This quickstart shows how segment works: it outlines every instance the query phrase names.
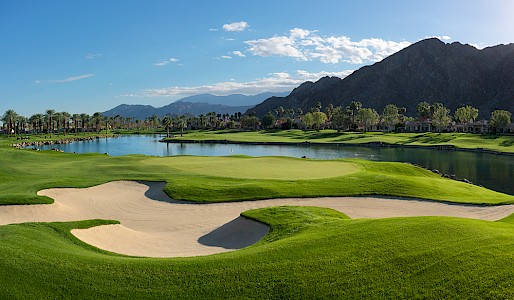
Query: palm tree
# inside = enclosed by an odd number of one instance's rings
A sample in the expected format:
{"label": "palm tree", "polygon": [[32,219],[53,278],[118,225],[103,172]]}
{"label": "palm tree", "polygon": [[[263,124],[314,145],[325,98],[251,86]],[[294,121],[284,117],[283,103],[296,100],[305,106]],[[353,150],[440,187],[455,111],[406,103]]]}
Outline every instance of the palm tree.
{"label": "palm tree", "polygon": [[83,132],[87,130],[88,124],[90,120],[90,116],[87,114],[84,113],[80,114],[80,115],[82,130]]}
{"label": "palm tree", "polygon": [[216,113],[214,112],[210,112],[207,114],[209,121],[211,130],[215,129],[216,125]]}
{"label": "palm tree", "polygon": [[77,135],[78,125],[81,118],[80,114],[73,114],[71,117],[72,121],[73,120],[75,135]]}
{"label": "palm tree", "polygon": [[37,114],[33,114],[35,115],[30,116],[29,121],[31,125],[32,129],[32,133],[33,133],[37,134],[39,126],[38,125],[38,118]]}
{"label": "palm tree", "polygon": [[113,124],[114,122],[114,117],[112,117],[104,116],[103,119],[105,123],[106,136],[108,134],[109,124],[109,123]]}
{"label": "palm tree", "polygon": [[96,126],[96,132],[99,133],[101,129],[102,116],[100,112],[95,112],[92,117],[92,119],[94,123]]}
{"label": "palm tree", "polygon": [[16,134],[14,128],[16,121],[19,116],[18,115],[14,110],[10,109],[6,111],[2,117],[2,121],[7,125],[7,130],[8,134]]}
{"label": "palm tree", "polygon": [[207,125],[207,116],[203,114],[200,114],[199,117],[200,127],[203,129],[205,129]]}
{"label": "palm tree", "polygon": [[181,137],[183,136],[183,132],[184,130],[187,126],[187,119],[185,115],[183,115],[179,117],[178,121],[178,125],[181,130]]}
{"label": "palm tree", "polygon": [[28,122],[28,119],[26,117],[22,116],[18,116],[15,123],[16,128],[15,131],[19,132],[22,128],[24,133],[27,126]]}
{"label": "palm tree", "polygon": [[64,130],[64,135],[66,135],[67,131],[69,128],[69,122],[71,115],[67,112],[61,112],[62,121]]}
{"label": "palm tree", "polygon": [[350,118],[351,116],[351,121],[352,125],[350,126],[357,128],[357,126],[355,126],[355,118],[358,112],[362,107],[362,103],[357,101],[352,101],[348,107],[347,108],[351,113]]}
{"label": "palm tree", "polygon": [[55,119],[56,124],[57,134],[59,135],[61,127],[62,115],[62,113],[58,112],[56,112],[53,116],[54,121]]}
{"label": "palm tree", "polygon": [[48,133],[50,134],[50,138],[53,131],[53,118],[55,113],[56,113],[54,109],[49,109],[45,111],[46,115],[46,116],[48,124],[47,130],[48,128]]}
{"label": "palm tree", "polygon": [[169,128],[172,123],[172,121],[170,117],[169,116],[165,116],[162,120],[162,125],[165,126],[167,133],[167,138],[169,138],[170,137],[169,132]]}
{"label": "palm tree", "polygon": [[150,125],[149,123],[150,128],[156,128],[157,126],[158,120],[158,116],[154,114],[149,118],[149,121]]}

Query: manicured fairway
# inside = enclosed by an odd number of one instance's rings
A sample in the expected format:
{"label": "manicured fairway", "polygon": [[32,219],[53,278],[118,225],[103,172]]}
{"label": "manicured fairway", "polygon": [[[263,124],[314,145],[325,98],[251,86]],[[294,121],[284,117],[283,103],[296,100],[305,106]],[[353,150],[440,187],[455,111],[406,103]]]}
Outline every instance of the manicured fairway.
{"label": "manicured fairway", "polygon": [[140,155],[115,157],[99,154],[82,155],[49,151],[41,152],[14,149],[3,145],[0,149],[0,204],[51,203],[49,198],[36,196],[36,192],[43,189],[58,187],[86,187],[116,180],[133,180],[164,181],[168,183],[165,190],[173,199],[203,202],[214,202],[294,197],[378,195],[410,197],[454,202],[487,204],[514,203],[514,196],[499,193],[480,187],[443,178],[424,169],[403,163],[381,162],[373,162],[362,160],[343,160],[325,161],[272,157],[259,158],[247,157],[193,157],[189,156],[167,157],[151,157]]}
{"label": "manicured fairway", "polygon": [[213,256],[182,259],[152,259],[124,257],[105,253],[82,243],[69,234],[70,228],[98,225],[106,221],[12,225],[0,227],[0,299],[82,298],[111,299],[176,298],[198,299],[213,298],[351,298],[439,299],[494,298],[502,299],[514,297],[514,225],[509,221],[492,222],[442,217],[434,217],[350,220],[342,214],[327,209],[294,207],[277,207],[246,212],[247,215],[272,225],[272,231],[264,240],[244,250]]}
{"label": "manicured fairway", "polygon": [[145,164],[150,164],[156,167],[167,166],[198,175],[236,178],[292,180],[299,179],[317,179],[342,176],[354,173],[362,170],[362,166],[357,163],[338,161],[328,161],[302,160],[284,157],[258,157],[249,159],[233,157],[183,157],[180,159],[170,159],[166,158],[149,160],[145,161]]}
{"label": "manicured fairway", "polygon": [[268,142],[299,143],[307,141],[314,143],[332,143],[353,144],[357,145],[361,144],[382,142],[386,144],[416,146],[452,146],[457,148],[472,149],[481,148],[496,151],[514,153],[514,135],[489,135],[458,133],[394,133],[372,132],[343,132],[339,133],[334,130],[310,131],[292,130],[260,131],[247,132],[235,131],[221,130],[219,131],[197,131],[186,134],[182,137],[176,137],[172,140],[212,140],[240,142]]}

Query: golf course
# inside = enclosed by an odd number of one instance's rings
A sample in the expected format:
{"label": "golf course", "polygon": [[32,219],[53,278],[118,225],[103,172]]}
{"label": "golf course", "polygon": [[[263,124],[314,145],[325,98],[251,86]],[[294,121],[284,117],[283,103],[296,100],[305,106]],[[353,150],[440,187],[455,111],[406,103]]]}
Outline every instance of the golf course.
{"label": "golf course", "polygon": [[186,156],[156,157],[140,155],[112,156],[101,154],[80,154],[12,148],[15,138],[2,138],[0,142],[0,257],[1,299],[48,298],[104,298],[108,299],[179,298],[507,298],[514,297],[512,260],[514,256],[514,197],[470,184],[445,178],[419,167],[403,163],[369,161],[357,159],[319,160],[282,157],[251,157],[245,156],[211,157]]}
{"label": "golf course", "polygon": [[328,129],[319,131],[306,131],[293,129],[291,130],[267,130],[243,132],[234,130],[202,131],[194,131],[183,136],[176,136],[172,138],[163,139],[167,141],[208,141],[254,143],[288,143],[292,144],[306,142],[317,144],[363,145],[376,143],[385,145],[401,147],[445,147],[459,150],[484,150],[508,153],[514,153],[514,136],[510,135],[471,134],[463,133],[445,133],[427,132],[423,133],[369,132],[340,132]]}

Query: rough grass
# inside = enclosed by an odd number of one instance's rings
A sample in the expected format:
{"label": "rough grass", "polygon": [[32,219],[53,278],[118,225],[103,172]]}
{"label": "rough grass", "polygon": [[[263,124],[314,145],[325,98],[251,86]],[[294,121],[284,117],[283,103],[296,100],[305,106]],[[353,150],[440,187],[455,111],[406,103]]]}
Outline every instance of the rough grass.
{"label": "rough grass", "polygon": [[254,218],[271,226],[272,230],[263,240],[248,248],[233,252],[203,257],[170,259],[133,258],[109,254],[80,242],[69,233],[71,228],[101,225],[106,221],[87,221],[67,223],[31,223],[0,227],[0,299],[156,299],[256,298],[261,299],[293,298],[318,299],[350,298],[359,299],[451,299],[490,298],[505,299],[514,297],[514,224],[507,222],[493,222],[443,217],[372,219],[350,220],[345,215],[328,209],[309,207],[276,207],[244,212],[246,216]]}
{"label": "rough grass", "polygon": [[197,131],[188,133],[181,137],[176,137],[172,140],[214,140],[240,142],[272,142],[299,143],[307,141],[318,143],[327,143],[360,144],[381,142],[388,144],[418,146],[453,146],[457,148],[472,149],[481,148],[496,151],[514,153],[514,136],[502,135],[489,135],[462,133],[394,133],[372,132],[343,132],[339,133],[333,130],[312,131],[290,130],[270,130],[250,132],[232,131],[225,130],[223,131]]}

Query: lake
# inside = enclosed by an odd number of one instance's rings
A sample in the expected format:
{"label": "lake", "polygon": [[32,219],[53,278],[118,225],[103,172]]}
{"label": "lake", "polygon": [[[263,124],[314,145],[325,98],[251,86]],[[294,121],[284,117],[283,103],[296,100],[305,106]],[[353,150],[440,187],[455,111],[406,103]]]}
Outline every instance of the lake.
{"label": "lake", "polygon": [[373,148],[353,146],[321,145],[243,145],[239,144],[163,143],[158,141],[164,136],[156,135],[124,135],[116,138],[104,139],[82,142],[76,142],[69,144],[40,146],[39,149],[48,149],[57,148],[67,152],[86,153],[97,152],[117,156],[129,154],[141,154],[157,156],[189,155],[210,156],[224,156],[241,154],[251,156],[281,156],[300,157],[304,156],[315,159],[358,158],[377,161],[390,161],[407,162],[431,169],[436,169],[443,173],[454,174],[459,178],[465,178],[476,184],[484,186],[494,190],[514,195],[514,160],[512,156],[505,156],[492,154],[428,149],[394,148]]}

